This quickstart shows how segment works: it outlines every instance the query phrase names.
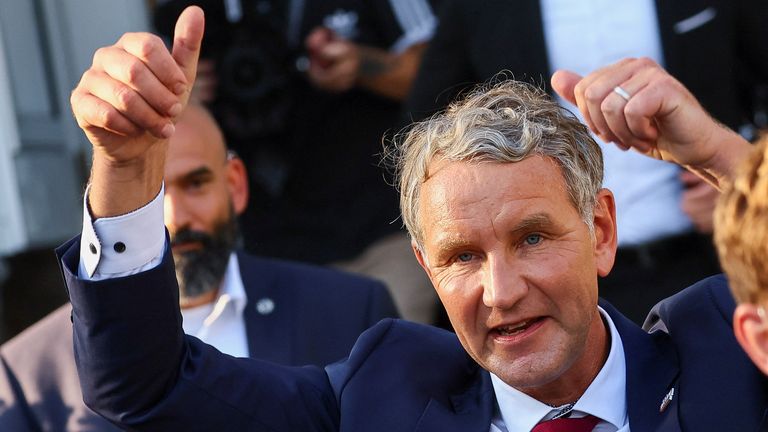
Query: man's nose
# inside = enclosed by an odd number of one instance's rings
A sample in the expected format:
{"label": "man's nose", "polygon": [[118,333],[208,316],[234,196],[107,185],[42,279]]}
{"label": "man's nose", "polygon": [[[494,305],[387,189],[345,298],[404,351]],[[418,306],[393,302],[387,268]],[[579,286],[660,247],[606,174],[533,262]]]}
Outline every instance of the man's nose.
{"label": "man's nose", "polygon": [[526,295],[528,291],[527,283],[521,275],[519,271],[507,257],[500,257],[496,258],[491,256],[487,261],[483,279],[483,301],[484,305],[490,308],[507,309],[512,307]]}

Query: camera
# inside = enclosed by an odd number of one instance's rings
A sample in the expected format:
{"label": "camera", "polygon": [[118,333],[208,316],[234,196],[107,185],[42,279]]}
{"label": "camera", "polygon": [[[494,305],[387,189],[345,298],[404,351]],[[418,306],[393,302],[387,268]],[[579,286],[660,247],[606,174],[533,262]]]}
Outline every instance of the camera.
{"label": "camera", "polygon": [[303,56],[299,48],[289,46],[285,36],[287,27],[282,17],[266,2],[243,2],[242,17],[238,22],[218,21],[210,24],[219,27],[205,48],[204,53],[214,60],[218,82],[217,96],[210,106],[233,144],[268,146],[282,146],[287,140],[282,138],[288,127],[287,123],[296,100],[295,88],[303,78],[296,65]]}
{"label": "camera", "polygon": [[201,49],[201,58],[213,61],[217,85],[214,98],[205,102],[221,127],[229,146],[239,154],[248,167],[252,195],[259,195],[262,202],[282,195],[292,167],[290,157],[298,150],[293,148],[289,125],[297,106],[298,91],[306,86],[302,68],[308,61],[299,41],[289,44],[287,35],[289,27],[282,1],[275,5],[270,0],[242,1],[208,0],[168,0],[157,4],[154,15],[154,23],[157,30],[170,40],[177,17],[183,9],[193,3],[201,7],[206,14],[206,29]]}
{"label": "camera", "polygon": [[[287,123],[296,100],[295,89],[305,80],[299,66],[306,57],[299,46],[291,46],[287,40],[287,21],[281,8],[267,0],[234,2],[237,6],[237,16],[233,18],[230,8],[224,0],[195,1],[206,13],[206,29],[201,52],[201,58],[213,60],[218,84],[214,100],[208,102],[209,108],[220,123],[230,144],[242,154],[250,152],[245,146],[268,146],[279,147],[287,141],[281,138],[287,132]],[[156,29],[170,38],[176,18],[183,9],[194,2],[171,0],[157,5],[154,17]]]}

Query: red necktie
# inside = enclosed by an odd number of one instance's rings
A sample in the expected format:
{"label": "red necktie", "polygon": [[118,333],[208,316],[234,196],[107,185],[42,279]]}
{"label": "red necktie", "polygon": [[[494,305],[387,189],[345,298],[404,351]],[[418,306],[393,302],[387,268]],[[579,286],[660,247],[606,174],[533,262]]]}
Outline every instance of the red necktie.
{"label": "red necktie", "polygon": [[589,414],[588,416],[579,418],[562,418],[541,422],[534,427],[531,432],[591,432],[600,421],[600,419]]}

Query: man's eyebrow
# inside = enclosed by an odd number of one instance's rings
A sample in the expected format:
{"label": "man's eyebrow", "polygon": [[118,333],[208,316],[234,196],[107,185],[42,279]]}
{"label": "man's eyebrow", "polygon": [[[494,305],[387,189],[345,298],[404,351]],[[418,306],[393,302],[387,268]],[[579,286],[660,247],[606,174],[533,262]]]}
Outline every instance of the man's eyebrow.
{"label": "man's eyebrow", "polygon": [[541,229],[551,227],[554,223],[549,215],[545,213],[536,213],[531,215],[527,216],[512,228],[511,232],[515,233],[520,232],[525,232],[537,229]]}
{"label": "man's eyebrow", "polygon": [[458,236],[451,236],[440,239],[437,243],[437,249],[442,252],[449,252],[461,248],[465,247],[468,243],[466,240]]}
{"label": "man's eyebrow", "polygon": [[200,167],[188,172],[182,176],[182,179],[188,179],[203,176],[212,174],[212,170],[208,167],[206,166],[202,166]]}
{"label": "man's eyebrow", "polygon": [[213,172],[208,166],[201,166],[197,168],[187,172],[180,176],[173,179],[167,179],[165,183],[181,183],[188,182],[192,180],[200,178],[204,178],[212,176]]}

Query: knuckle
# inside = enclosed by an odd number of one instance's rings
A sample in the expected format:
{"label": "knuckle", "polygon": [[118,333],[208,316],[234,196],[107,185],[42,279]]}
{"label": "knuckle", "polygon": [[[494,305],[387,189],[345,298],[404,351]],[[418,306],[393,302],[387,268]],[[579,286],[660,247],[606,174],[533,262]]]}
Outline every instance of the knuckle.
{"label": "knuckle", "polygon": [[149,33],[148,38],[154,49],[160,48],[165,46],[164,42],[163,42],[162,38],[155,34]]}
{"label": "knuckle", "polygon": [[656,66],[656,63],[650,58],[646,56],[645,56],[638,58],[637,61],[641,66],[647,67],[651,67]]}
{"label": "knuckle", "polygon": [[114,91],[114,96],[117,104],[118,104],[117,108],[122,109],[126,109],[132,105],[135,100],[135,96],[133,90],[126,86],[121,85],[116,87]]}
{"label": "knuckle", "polygon": [[674,88],[680,85],[678,81],[668,74],[660,70],[659,75],[657,79],[658,81],[658,85],[662,88]]}
{"label": "knuckle", "polygon": [[623,109],[623,113],[624,113],[626,117],[630,117],[631,118],[639,116],[640,112],[638,106],[635,104],[630,100],[630,102],[628,102],[624,105]]}
{"label": "knuckle", "polygon": [[81,116],[80,113],[80,107],[82,98],[82,94],[75,88],[70,94],[70,105],[72,113],[79,124]]}
{"label": "knuckle", "polygon": [[77,106],[82,98],[82,95],[77,87],[71,91],[69,100],[72,107],[74,111]]}
{"label": "knuckle", "polygon": [[593,86],[588,87],[590,88],[585,89],[584,94],[585,99],[590,102],[593,103],[597,103],[601,102],[602,98],[601,97],[601,92]]}
{"label": "knuckle", "polygon": [[109,47],[99,47],[94,53],[93,57],[92,66],[94,66],[98,63],[100,63],[103,58],[107,55],[109,51]]}
{"label": "knuckle", "polygon": [[584,87],[585,85],[583,80],[582,80],[578,82],[574,88],[574,93],[577,95],[583,95],[584,93]]}
{"label": "knuckle", "polygon": [[115,129],[118,121],[118,116],[116,112],[110,107],[101,104],[96,110],[95,117],[98,123],[99,124],[108,129]]}
{"label": "knuckle", "polygon": [[93,77],[96,73],[93,68],[90,68],[86,70],[82,73],[81,80],[80,82],[87,81],[93,78]]}
{"label": "knuckle", "polygon": [[136,34],[135,32],[126,32],[119,38],[118,43],[126,43],[135,38]]}
{"label": "knuckle", "polygon": [[142,40],[138,47],[138,54],[144,58],[149,58],[162,44],[162,42],[158,36],[150,34],[147,34]]}
{"label": "knuckle", "polygon": [[617,103],[611,100],[613,98],[607,98],[602,101],[602,102],[600,106],[601,111],[607,114],[615,114],[619,112],[618,108]]}
{"label": "knuckle", "polygon": [[88,88],[98,74],[97,72],[92,69],[87,69],[83,74],[80,81],[77,86],[76,88]]}
{"label": "knuckle", "polygon": [[134,83],[140,78],[143,71],[143,65],[138,59],[134,58],[125,64],[125,77],[127,82]]}
{"label": "knuckle", "polygon": [[628,57],[619,61],[619,64],[622,65],[630,64],[636,61],[638,59],[634,57]]}

